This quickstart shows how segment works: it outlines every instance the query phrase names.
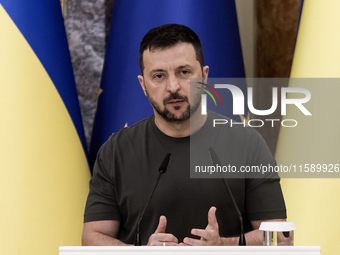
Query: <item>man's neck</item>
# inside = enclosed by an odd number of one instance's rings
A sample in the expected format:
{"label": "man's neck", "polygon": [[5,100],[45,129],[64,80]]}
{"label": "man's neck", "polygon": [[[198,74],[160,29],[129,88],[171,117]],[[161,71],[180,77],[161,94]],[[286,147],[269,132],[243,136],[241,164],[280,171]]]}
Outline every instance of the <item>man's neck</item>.
{"label": "man's neck", "polygon": [[207,117],[206,115],[201,115],[197,110],[189,119],[179,122],[170,122],[165,119],[156,112],[155,113],[155,123],[156,125],[162,132],[171,137],[176,137],[176,138],[189,136],[196,132],[203,126],[206,121]]}

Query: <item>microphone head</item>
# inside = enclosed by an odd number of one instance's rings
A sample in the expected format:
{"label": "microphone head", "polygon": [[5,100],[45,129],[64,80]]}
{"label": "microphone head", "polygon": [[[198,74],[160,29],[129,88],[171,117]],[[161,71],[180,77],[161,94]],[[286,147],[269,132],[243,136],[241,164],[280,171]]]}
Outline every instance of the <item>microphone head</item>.
{"label": "microphone head", "polygon": [[215,151],[212,147],[209,147],[209,153],[211,160],[214,165],[221,165],[220,161]]}
{"label": "microphone head", "polygon": [[159,168],[159,170],[163,175],[166,171],[171,157],[171,154],[169,153],[167,153],[164,159],[163,160],[163,161]]}

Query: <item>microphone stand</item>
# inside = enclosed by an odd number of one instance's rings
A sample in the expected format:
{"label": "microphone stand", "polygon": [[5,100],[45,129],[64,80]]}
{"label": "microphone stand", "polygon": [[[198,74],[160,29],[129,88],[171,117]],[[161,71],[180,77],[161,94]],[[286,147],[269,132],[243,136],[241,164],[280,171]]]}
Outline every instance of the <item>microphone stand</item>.
{"label": "microphone stand", "polygon": [[167,154],[162,162],[162,163],[159,168],[159,173],[157,179],[150,196],[149,197],[141,213],[137,224],[137,228],[135,238],[134,245],[137,246],[141,246],[140,226],[140,224],[144,215],[145,211],[149,204],[158,185],[160,179],[163,173],[164,174],[166,172],[169,161],[171,157],[171,155],[172,154],[168,153]]}
{"label": "microphone stand", "polygon": [[[238,215],[240,223],[240,229],[239,246],[245,246],[246,244],[245,236],[244,233],[243,220],[242,215],[237,205],[237,204],[226,179],[222,176],[221,176],[226,188],[227,188],[228,192],[230,196],[235,209]],[[210,157],[213,164],[216,165],[221,165],[220,161],[215,151],[211,146],[209,149],[209,151]]]}

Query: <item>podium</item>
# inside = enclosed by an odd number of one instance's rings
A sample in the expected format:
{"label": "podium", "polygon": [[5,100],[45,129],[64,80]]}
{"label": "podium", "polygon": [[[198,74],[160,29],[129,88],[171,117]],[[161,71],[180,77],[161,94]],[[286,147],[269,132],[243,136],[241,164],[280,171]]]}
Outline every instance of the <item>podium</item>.
{"label": "podium", "polygon": [[85,246],[81,247],[77,246],[65,246],[59,248],[59,255],[138,255],[156,255],[160,254],[169,255],[220,255],[224,254],[231,255],[321,255],[321,250],[320,246],[196,246],[174,247],[152,246],[154,247],[146,246],[141,247],[133,246],[119,246],[115,247],[111,246]]}

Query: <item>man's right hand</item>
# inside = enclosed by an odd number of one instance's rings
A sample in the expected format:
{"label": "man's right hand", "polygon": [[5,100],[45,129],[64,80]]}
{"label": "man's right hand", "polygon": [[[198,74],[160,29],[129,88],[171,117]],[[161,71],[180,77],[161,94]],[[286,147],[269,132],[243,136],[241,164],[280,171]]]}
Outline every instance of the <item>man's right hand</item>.
{"label": "man's right hand", "polygon": [[174,235],[166,233],[165,232],[167,224],[167,220],[165,216],[160,216],[159,222],[158,226],[156,230],[150,237],[148,241],[148,246],[177,246],[178,244],[178,240]]}

